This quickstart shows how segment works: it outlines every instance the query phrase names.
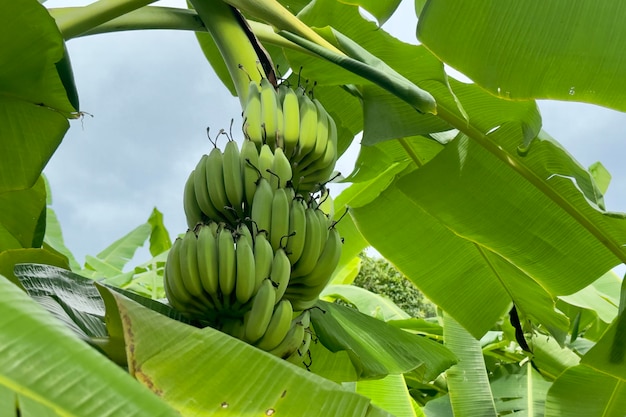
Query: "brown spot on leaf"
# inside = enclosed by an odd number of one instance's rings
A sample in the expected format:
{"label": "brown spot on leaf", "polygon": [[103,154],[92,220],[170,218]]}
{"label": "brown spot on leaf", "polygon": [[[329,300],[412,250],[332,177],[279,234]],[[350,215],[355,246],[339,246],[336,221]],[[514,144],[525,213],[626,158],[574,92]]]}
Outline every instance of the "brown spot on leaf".
{"label": "brown spot on leaf", "polygon": [[227,408],[229,407],[229,403],[224,401],[224,402],[221,403],[221,407],[223,408]]}

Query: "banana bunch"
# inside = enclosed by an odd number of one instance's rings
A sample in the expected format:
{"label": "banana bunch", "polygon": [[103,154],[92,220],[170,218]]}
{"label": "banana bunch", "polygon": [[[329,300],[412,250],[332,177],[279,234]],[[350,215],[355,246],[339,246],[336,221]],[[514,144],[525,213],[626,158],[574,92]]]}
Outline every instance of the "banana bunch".
{"label": "banana bunch", "polygon": [[293,172],[292,185],[301,192],[316,191],[328,181],[332,174],[337,160],[337,127],[333,119],[317,99],[309,97],[304,88],[300,87],[295,91],[283,83],[276,89],[265,77],[259,85],[254,81],[250,81],[248,100],[243,113],[244,120],[243,131],[246,138],[255,143],[260,152],[265,145],[276,152],[280,148],[291,164]]}
{"label": "banana bunch", "polygon": [[222,152],[216,145],[208,155],[202,156],[185,183],[183,202],[188,229],[184,235],[175,240],[167,258],[164,276],[164,286],[170,305],[196,322],[213,327],[277,356],[295,362],[303,362],[313,338],[310,311],[340,260],[342,240],[332,221],[320,208],[316,199],[323,199],[326,183],[333,172],[337,157],[337,129],[335,123],[317,99],[311,98],[301,86],[296,92],[283,83],[277,88],[264,78],[261,83],[249,82],[250,95],[244,112],[244,139],[240,148],[230,136]]}

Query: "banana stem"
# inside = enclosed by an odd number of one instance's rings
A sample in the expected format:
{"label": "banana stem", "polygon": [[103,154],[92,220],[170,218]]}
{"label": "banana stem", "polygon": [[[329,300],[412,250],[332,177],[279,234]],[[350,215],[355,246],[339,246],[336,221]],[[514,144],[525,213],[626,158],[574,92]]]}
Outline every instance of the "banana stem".
{"label": "banana stem", "polygon": [[[80,37],[113,32],[140,30],[183,30],[199,32],[207,32],[207,28],[194,10],[158,6],[146,6],[128,13],[106,22],[76,36]],[[277,34],[270,25],[254,21],[247,21],[253,32],[261,42],[275,45],[279,47],[286,48],[313,56],[318,55],[296,44]],[[57,20],[64,15],[76,12],[81,7],[68,7],[64,8],[52,8],[48,10],[52,17]]]}
{"label": "banana stem", "polygon": [[330,50],[335,53],[343,55],[343,52],[327,41],[317,33],[295,16],[281,4],[276,0],[223,0],[239,9],[246,12],[253,16],[262,20],[281,30],[294,33],[320,46]]}
{"label": "banana stem", "polygon": [[235,86],[242,108],[244,108],[247,101],[249,80],[259,81],[266,76],[260,64],[256,50],[232,7],[221,0],[189,0],[214,40],[226,64]]}
{"label": "banana stem", "polygon": [[74,38],[101,24],[111,20],[152,3],[157,0],[99,0],[84,7],[79,7],[70,13],[66,13],[60,14],[56,20],[57,25],[65,40]]}

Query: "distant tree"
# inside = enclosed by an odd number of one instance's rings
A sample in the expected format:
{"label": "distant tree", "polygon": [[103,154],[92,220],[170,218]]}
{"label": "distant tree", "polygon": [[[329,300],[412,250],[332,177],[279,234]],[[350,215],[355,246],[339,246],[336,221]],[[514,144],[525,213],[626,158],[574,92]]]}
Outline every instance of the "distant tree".
{"label": "distant tree", "polygon": [[410,281],[390,263],[383,258],[376,258],[368,256],[364,251],[359,256],[362,262],[360,271],[353,283],[354,285],[368,290],[375,293],[389,297],[396,304],[410,315],[417,318],[433,317],[436,315],[436,306],[431,302],[416,288],[414,284]]}

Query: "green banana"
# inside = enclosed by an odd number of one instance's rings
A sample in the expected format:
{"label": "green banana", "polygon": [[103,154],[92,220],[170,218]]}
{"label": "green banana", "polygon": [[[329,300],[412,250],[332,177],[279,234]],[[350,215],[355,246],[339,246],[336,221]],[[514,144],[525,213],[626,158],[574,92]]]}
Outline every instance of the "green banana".
{"label": "green banana", "polygon": [[264,281],[252,300],[251,309],[244,314],[245,337],[249,343],[253,343],[259,340],[267,330],[270,321],[272,317],[275,303],[275,291],[270,279]]}
{"label": "green banana", "polygon": [[208,298],[203,288],[199,273],[199,268],[197,254],[197,237],[193,230],[188,230],[185,234],[180,245],[180,266],[182,282],[187,292],[193,297],[204,305],[210,310],[216,308]]}
{"label": "green banana", "polygon": [[298,166],[301,171],[323,156],[329,140],[329,117],[322,105],[317,99],[312,99],[313,102],[316,108],[317,114],[317,120],[315,146],[298,164]]}
{"label": "green banana", "polygon": [[288,196],[287,191],[283,188],[279,188],[274,191],[271,212],[270,235],[270,241],[273,249],[276,250],[282,246],[281,241],[285,239],[283,243],[286,245],[288,233],[289,233],[289,221],[291,201]]}
{"label": "green banana", "polygon": [[243,141],[240,154],[240,159],[243,182],[245,202],[247,205],[247,210],[249,210],[252,203],[253,197],[256,190],[256,185],[259,178],[259,172],[258,165],[259,153],[253,141],[247,139]]}
{"label": "green banana", "polygon": [[330,225],[331,225],[331,221],[328,217],[321,209],[317,208],[315,212],[322,231],[322,236],[320,242],[319,253],[321,254],[326,244],[328,238]]}
{"label": "green banana", "polygon": [[273,150],[276,146],[277,117],[278,119],[277,110],[280,105],[277,100],[276,90],[270,81],[265,77],[261,79],[260,85],[261,89],[260,95],[261,105],[261,121],[265,139],[264,143],[269,145]]}
{"label": "green banana", "polygon": [[164,278],[166,291],[166,295],[171,305],[180,312],[187,315],[203,315],[205,311],[205,307],[192,297],[192,296],[186,289],[183,282],[183,277],[181,273],[180,256],[180,249],[182,242],[182,238],[177,238],[170,249],[166,263],[164,274]]}
{"label": "green banana", "polygon": [[263,143],[263,134],[261,116],[261,100],[260,89],[258,85],[255,81],[251,80],[249,86],[248,98],[246,104],[243,114],[243,130],[244,136],[255,144],[259,151]]}
{"label": "green banana", "polygon": [[287,255],[291,263],[294,264],[299,260],[303,250],[306,238],[306,206],[302,198],[297,197],[292,199],[289,214],[289,226],[286,250]]}
{"label": "green banana", "polygon": [[[284,152],[288,158],[294,157],[294,154],[297,149],[300,131],[300,107],[297,94],[294,90],[286,86],[285,88],[284,98],[282,102],[282,106],[284,123],[283,132]],[[281,84],[280,89],[285,84]]]}
{"label": "green banana", "polygon": [[229,140],[225,147],[222,159],[223,159],[223,170],[224,186],[227,198],[231,207],[233,207],[239,217],[243,217],[243,212],[244,188],[240,158],[240,154],[237,143],[233,140]]}
{"label": "green banana", "polygon": [[313,308],[317,302],[319,297],[319,292],[315,292],[315,290],[307,287],[305,287],[300,284],[289,285],[283,297],[284,299],[288,299],[292,304],[294,311],[304,311]]}
{"label": "green banana", "polygon": [[205,221],[206,217],[203,212],[198,203],[195,192],[194,177],[195,170],[192,171],[187,180],[184,188],[183,203],[187,224],[189,228],[194,228],[197,224]]}
{"label": "green banana", "polygon": [[267,238],[266,231],[256,234],[254,248],[255,270],[255,292],[258,290],[262,282],[268,278],[270,278],[274,254],[271,244]]}
{"label": "green banana", "polygon": [[300,188],[313,190],[313,192],[317,191],[316,188],[328,182],[334,170],[337,159],[336,147],[329,142],[323,156],[315,163],[298,173],[301,179]]}
{"label": "green banana", "polygon": [[300,346],[296,350],[289,358],[287,358],[288,361],[297,365],[303,363],[303,358],[307,353],[310,347],[310,344],[312,340],[311,328],[305,328],[303,339]]}
{"label": "green banana", "polygon": [[236,255],[236,278],[235,293],[237,302],[242,305],[248,302],[254,293],[256,284],[255,279],[255,262],[253,250],[246,236],[242,234],[237,240]]}
{"label": "green banana", "polygon": [[276,289],[276,299],[277,301],[281,299],[289,283],[291,270],[291,264],[283,248],[276,249],[274,256],[271,271],[271,280]]}
{"label": "green banana", "polygon": [[324,232],[315,213],[315,209],[308,207],[305,212],[306,224],[305,241],[301,256],[293,266],[292,273],[292,277],[304,276],[310,273],[316,265],[317,260],[320,254],[320,248]]}
{"label": "green banana", "polygon": [[251,220],[253,224],[253,231],[256,226],[256,233],[263,230],[267,231],[268,234],[271,228],[272,214],[272,205],[274,193],[268,180],[264,178],[260,178],[253,199],[251,210]]}
{"label": "green banana", "polygon": [[260,171],[262,176],[266,179],[272,183],[272,178],[274,176],[271,172],[273,167],[274,155],[269,145],[265,144],[261,148],[258,159],[258,167],[257,167]]}
{"label": "green banana", "polygon": [[230,207],[225,188],[223,168],[223,156],[221,151],[216,147],[209,153],[206,165],[206,179],[209,192],[209,196],[213,205],[226,219],[233,220],[233,213],[229,211],[226,207]]}
{"label": "green banana", "polygon": [[224,304],[230,305],[230,301],[229,297],[235,288],[236,276],[236,258],[233,235],[230,230],[223,226],[218,233],[218,266],[220,290],[224,297]]}
{"label": "green banana", "polygon": [[307,275],[299,277],[294,277],[292,280],[293,284],[301,284],[317,289],[321,292],[328,283],[340,259],[341,255],[342,243],[341,238],[337,229],[331,228],[323,250],[317,260],[316,267]]}
{"label": "green banana", "polygon": [[[200,278],[204,291],[209,294],[217,309],[221,309],[221,304],[218,297],[219,285],[219,276],[218,261],[219,257],[216,237],[210,225],[201,225],[197,232],[197,248],[198,269]],[[212,223],[214,226],[218,223]]]}
{"label": "green banana", "polygon": [[311,317],[309,309],[304,311],[302,311],[294,317],[293,318],[292,323],[299,323],[305,328],[306,328],[310,327],[311,321]]}
{"label": "green banana", "polygon": [[308,96],[302,88],[302,92],[298,94],[300,109],[300,127],[297,153],[294,158],[294,162],[298,163],[310,152],[315,148],[315,146],[317,135],[317,109],[313,101]]}
{"label": "green banana", "polygon": [[271,169],[274,174],[271,179],[271,184],[274,189],[281,187],[287,187],[291,181],[293,176],[291,164],[287,158],[282,148],[276,148],[274,152],[273,164]]}
{"label": "green banana", "polygon": [[249,246],[252,248],[254,245],[254,240],[250,229],[246,224],[242,222],[237,227],[237,240],[239,236],[244,236],[248,242]]}
{"label": "green banana", "polygon": [[265,333],[255,344],[255,346],[263,350],[268,351],[274,349],[283,341],[291,326],[293,311],[291,303],[287,300],[281,300],[275,307],[272,317]]}
{"label": "green banana", "polygon": [[197,165],[193,173],[194,177],[194,188],[196,197],[200,208],[207,218],[216,221],[220,221],[225,220],[220,211],[215,207],[210,198],[207,180],[207,169],[208,155],[203,155]]}
{"label": "green banana", "polygon": [[300,346],[304,338],[305,329],[300,323],[296,323],[291,325],[289,331],[281,343],[276,347],[268,352],[280,358],[285,359],[289,358]]}

